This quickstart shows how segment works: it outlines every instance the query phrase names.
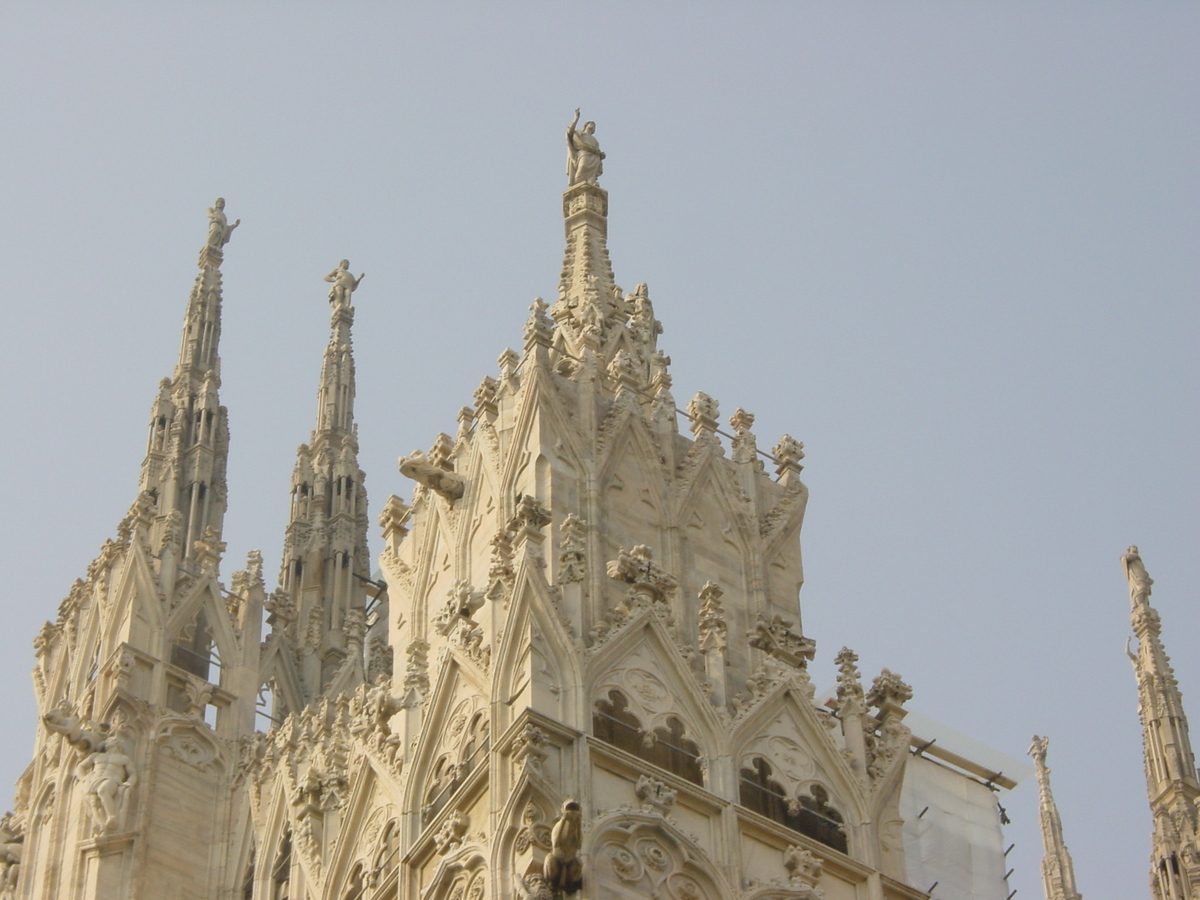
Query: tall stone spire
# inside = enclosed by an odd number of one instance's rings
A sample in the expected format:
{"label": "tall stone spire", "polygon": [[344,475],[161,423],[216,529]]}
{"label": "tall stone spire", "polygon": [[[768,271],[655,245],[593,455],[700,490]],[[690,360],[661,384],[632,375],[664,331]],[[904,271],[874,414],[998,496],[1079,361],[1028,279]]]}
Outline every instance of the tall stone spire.
{"label": "tall stone spire", "polygon": [[655,318],[645,283],[626,296],[616,284],[607,248],[608,193],[597,184],[605,154],[601,152],[595,134],[595,123],[588,122],[578,131],[579,110],[567,132],[569,186],[562,196],[566,245],[557,299],[548,311],[558,327],[555,346],[587,367],[606,368],[614,364],[622,371],[614,377],[646,390],[654,376],[654,356],[661,325]]}
{"label": "tall stone spire", "polygon": [[363,647],[365,624],[365,583],[371,573],[366,541],[367,503],[363,473],[357,462],[357,431],[354,423],[355,369],[351,340],[354,312],[350,297],[363,277],[353,278],[344,259],[330,274],[331,332],[322,363],[316,424],[308,444],[299,446],[293,477],[290,519],[286,532],[280,577],[289,614],[275,614],[272,628],[293,646],[298,659],[299,697],[287,697],[287,691],[276,691],[277,710],[293,709],[325,692],[336,693],[353,688],[363,680]]}
{"label": "tall stone spire", "polygon": [[188,304],[182,332],[179,360],[172,377],[162,379],[152,408],[146,457],[143,462],[140,489],[156,499],[159,517],[151,538],[171,543],[169,566],[180,559],[195,559],[197,540],[206,535],[212,544],[219,542],[226,505],[226,472],[229,434],[226,409],[219,404],[220,364],[218,349],[221,326],[221,271],[223,249],[240,220],[228,224],[221,197],[208,212],[209,226],[207,239],[199,254],[199,270]]}
{"label": "tall stone spire", "polygon": [[1044,848],[1042,867],[1045,900],[1081,900],[1081,895],[1077,892],[1072,861],[1064,841],[1060,816],[1050,788],[1049,771],[1046,762],[1049,738],[1034,735],[1029,753],[1035,761],[1039,793],[1039,816]]}
{"label": "tall stone spire", "polygon": [[1200,842],[1197,827],[1197,800],[1200,790],[1181,693],[1161,638],[1161,619],[1149,602],[1152,583],[1136,546],[1131,546],[1120,559],[1130,588],[1132,629],[1138,641],[1137,654],[1129,652],[1138,682],[1140,720],[1143,729],[1144,761],[1149,801],[1154,824],[1150,879],[1153,895],[1160,900],[1189,900],[1200,897]]}

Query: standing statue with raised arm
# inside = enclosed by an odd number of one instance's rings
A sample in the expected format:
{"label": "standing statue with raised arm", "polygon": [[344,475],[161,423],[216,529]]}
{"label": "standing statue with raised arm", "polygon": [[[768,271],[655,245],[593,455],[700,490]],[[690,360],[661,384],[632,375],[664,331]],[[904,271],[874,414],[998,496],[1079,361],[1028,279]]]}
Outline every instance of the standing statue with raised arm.
{"label": "standing statue with raised arm", "polygon": [[591,121],[586,122],[581,130],[575,129],[581,116],[578,107],[566,134],[568,154],[567,171],[570,186],[580,183],[596,184],[603,171],[602,161],[605,157],[595,136],[595,123]]}
{"label": "standing statue with raised arm", "polygon": [[224,209],[225,199],[218,197],[213,208],[208,209],[209,225],[207,243],[210,248],[219,250],[229,241],[233,230],[240,224],[240,218],[229,225]]}
{"label": "standing statue with raised arm", "polygon": [[357,288],[366,274],[362,272],[356,279],[349,270],[348,260],[342,259],[337,268],[324,277],[324,281],[333,283],[328,296],[332,306],[349,306],[351,302],[351,295]]}

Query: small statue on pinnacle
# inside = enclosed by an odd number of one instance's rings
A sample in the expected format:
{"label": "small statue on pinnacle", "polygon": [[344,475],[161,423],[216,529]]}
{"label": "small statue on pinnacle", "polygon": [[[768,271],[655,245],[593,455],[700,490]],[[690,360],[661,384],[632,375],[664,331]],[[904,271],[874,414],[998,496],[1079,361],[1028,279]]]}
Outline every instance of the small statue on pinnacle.
{"label": "small statue on pinnacle", "polygon": [[229,225],[224,209],[225,199],[218,197],[215,202],[213,208],[208,209],[209,225],[207,243],[208,248],[219,251],[230,239],[232,232],[240,223],[240,218]]}
{"label": "small statue on pinnacle", "polygon": [[603,171],[602,161],[605,157],[595,136],[595,123],[591,121],[586,122],[581,130],[576,129],[581,114],[578,107],[566,134],[568,154],[567,171],[570,186],[582,183],[596,184]]}
{"label": "small statue on pinnacle", "polygon": [[335,269],[325,276],[323,280],[332,284],[329,294],[329,301],[334,307],[349,306],[351,302],[351,295],[357,288],[365,276],[362,272],[356,279],[349,270],[349,260],[343,259]]}

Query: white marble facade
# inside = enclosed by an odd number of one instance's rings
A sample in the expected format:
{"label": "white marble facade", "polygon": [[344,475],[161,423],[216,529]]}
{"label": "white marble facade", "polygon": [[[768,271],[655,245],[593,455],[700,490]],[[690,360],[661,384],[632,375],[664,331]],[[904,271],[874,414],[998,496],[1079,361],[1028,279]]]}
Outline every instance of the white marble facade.
{"label": "white marble facade", "polygon": [[[352,293],[360,286],[345,261],[330,273],[331,332],[322,367],[316,429],[298,454],[278,588],[269,590],[257,553],[225,583],[218,579],[229,433],[219,400],[220,266],[233,229],[216,203],[187,314],[179,363],[154,400],[140,492],[127,517],[36,640],[35,685],[45,724],[5,828],[7,858],[0,897],[284,900],[472,900],[551,897],[764,900],[923,898],[927,884],[909,885],[901,802],[913,738],[904,720],[912,689],[891,671],[863,681],[853,653],[842,650],[836,696],[817,704],[807,670],[817,645],[800,627],[803,446],[787,434],[759,446],[753,415],[697,393],[679,410],[648,287],[618,287],[606,251],[608,204],[594,124],[577,131],[578,115],[568,131],[570,185],[563,196],[566,249],[557,297],[529,307],[521,351],[505,351],[458,417],[458,431],[400,459],[413,493],[375,506],[383,534],[380,592],[366,555],[367,506],[353,417]],[[921,760],[943,779],[984,780],[944,761]],[[268,701],[275,725],[256,731],[258,698]]]}

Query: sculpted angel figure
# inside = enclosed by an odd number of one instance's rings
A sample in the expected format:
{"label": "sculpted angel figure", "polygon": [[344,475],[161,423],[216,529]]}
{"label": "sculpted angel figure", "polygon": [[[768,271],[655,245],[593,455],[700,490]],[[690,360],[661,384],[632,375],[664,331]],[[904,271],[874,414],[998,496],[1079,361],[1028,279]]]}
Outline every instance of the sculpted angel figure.
{"label": "sculpted angel figure", "polygon": [[213,208],[208,209],[209,225],[207,242],[209,247],[219,249],[229,242],[232,231],[240,224],[240,219],[236,220],[230,225],[224,211],[225,199],[218,197]]}
{"label": "sculpted angel figure", "polygon": [[365,276],[362,272],[356,279],[349,270],[348,260],[342,259],[337,268],[324,277],[325,282],[333,283],[328,296],[332,306],[349,306],[351,301],[351,295],[357,288]]}
{"label": "sculpted angel figure", "polygon": [[595,136],[595,123],[591,121],[586,122],[581,130],[576,129],[581,114],[578,107],[566,134],[568,154],[567,171],[570,186],[583,182],[595,184],[602,173],[602,161],[605,157]]}

